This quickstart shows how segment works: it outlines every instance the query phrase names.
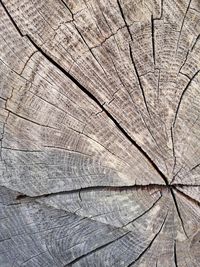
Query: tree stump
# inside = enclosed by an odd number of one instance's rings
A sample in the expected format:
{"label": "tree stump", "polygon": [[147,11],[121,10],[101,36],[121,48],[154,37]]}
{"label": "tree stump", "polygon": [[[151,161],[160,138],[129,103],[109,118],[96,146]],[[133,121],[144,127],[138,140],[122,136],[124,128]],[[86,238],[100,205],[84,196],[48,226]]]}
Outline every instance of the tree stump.
{"label": "tree stump", "polygon": [[120,266],[151,267],[200,267],[200,60],[200,0],[23,0],[1,0],[0,5],[0,127],[1,131],[0,192],[0,267],[44,267],[79,266],[116,267]]}

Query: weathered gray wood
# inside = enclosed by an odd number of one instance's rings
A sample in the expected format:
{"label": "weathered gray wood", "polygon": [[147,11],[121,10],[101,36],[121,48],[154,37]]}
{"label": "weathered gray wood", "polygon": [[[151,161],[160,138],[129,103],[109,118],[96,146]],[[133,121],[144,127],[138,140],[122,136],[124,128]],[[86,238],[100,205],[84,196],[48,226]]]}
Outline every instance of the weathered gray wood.
{"label": "weathered gray wood", "polygon": [[142,1],[126,0],[30,0],[0,0],[0,129],[1,133],[0,168],[0,267],[19,266],[56,266],[90,266],[187,267],[199,267],[200,257],[200,145],[199,139],[200,129],[199,119],[200,113],[200,5],[198,0],[146,0]]}

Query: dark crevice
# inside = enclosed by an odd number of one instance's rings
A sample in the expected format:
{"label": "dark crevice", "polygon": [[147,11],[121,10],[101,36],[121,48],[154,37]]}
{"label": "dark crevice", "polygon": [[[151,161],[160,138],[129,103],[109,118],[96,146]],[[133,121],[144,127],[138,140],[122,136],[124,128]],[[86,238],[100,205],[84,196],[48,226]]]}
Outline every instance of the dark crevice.
{"label": "dark crevice", "polygon": [[120,3],[120,0],[117,0],[117,3],[122,17],[124,21],[126,27],[128,31],[130,37],[133,42],[133,38],[128,25],[123,11],[122,7]]}
{"label": "dark crevice", "polygon": [[179,218],[181,222],[182,228],[187,238],[188,238],[188,236],[186,232],[183,220],[179,209],[175,194],[174,193],[172,188],[170,188],[170,190],[172,197],[173,198],[177,213]]}
{"label": "dark crevice", "polygon": [[154,22],[153,15],[151,15],[151,27],[152,41],[152,51],[154,64],[155,66],[155,46],[154,31]]}
{"label": "dark crevice", "polygon": [[129,43],[129,48],[130,56],[132,63],[133,66],[136,74],[139,85],[142,93],[144,102],[148,113],[150,116],[150,114],[147,103],[144,91],[140,78],[139,74],[137,70],[136,65],[133,58],[132,49],[130,44]]}
{"label": "dark crevice", "polygon": [[130,233],[130,232],[131,231],[127,232],[121,236],[116,239],[113,240],[101,246],[94,249],[89,252],[82,255],[78,257],[74,260],[70,262],[66,265],[63,267],[71,266],[79,261],[84,258],[100,250],[113,243],[116,242],[124,237]]}
{"label": "dark crevice", "polygon": [[177,252],[176,247],[176,240],[174,240],[174,262],[176,267],[178,267],[177,260],[177,255],[176,250]]}
{"label": "dark crevice", "polygon": [[99,191],[110,191],[115,192],[129,191],[134,191],[143,190],[148,192],[156,190],[160,191],[160,194],[164,190],[170,190],[174,189],[180,191],[178,192],[182,192],[177,189],[177,187],[185,188],[183,187],[191,187],[191,186],[195,187],[199,187],[199,185],[188,185],[176,184],[170,185],[154,184],[151,184],[147,185],[140,185],[120,186],[90,186],[82,188],[67,190],[60,191],[56,192],[49,193],[33,196],[26,195],[24,194],[20,194],[20,196],[24,196],[21,198],[29,198],[33,199],[45,197],[60,195],[64,195],[76,193],[78,194],[81,192],[89,192],[94,191],[92,192]]}
{"label": "dark crevice", "polygon": [[127,266],[127,267],[131,267],[132,266],[145,254],[148,249],[150,249],[150,248],[155,240],[158,236],[162,230],[163,227],[167,218],[168,214],[168,211],[163,222],[159,230],[155,235],[149,244],[143,252],[132,262],[128,265]]}
{"label": "dark crevice", "polygon": [[157,189],[161,191],[164,190],[168,190],[168,186],[164,185],[154,184],[151,184],[147,185],[139,185],[121,186],[90,186],[82,188],[69,190],[65,190],[57,192],[43,194],[34,196],[24,195],[23,196],[24,199],[25,197],[34,199],[35,198],[49,197],[50,196],[63,195],[77,193],[78,195],[80,191],[83,192],[87,192],[94,191],[92,192],[98,191],[102,191],[104,190],[116,192],[119,191],[119,192],[126,191],[130,190],[131,191],[143,190],[148,191],[156,190]]}
{"label": "dark crevice", "polygon": [[178,113],[180,108],[180,107],[183,97],[185,94],[191,83],[198,74],[200,71],[199,69],[197,72],[196,70],[196,72],[189,81],[182,93],[177,107],[173,123],[173,127],[175,127],[176,122]]}
{"label": "dark crevice", "polygon": [[20,200],[26,198],[27,196],[23,194],[19,194],[18,196],[17,194],[16,200]]}

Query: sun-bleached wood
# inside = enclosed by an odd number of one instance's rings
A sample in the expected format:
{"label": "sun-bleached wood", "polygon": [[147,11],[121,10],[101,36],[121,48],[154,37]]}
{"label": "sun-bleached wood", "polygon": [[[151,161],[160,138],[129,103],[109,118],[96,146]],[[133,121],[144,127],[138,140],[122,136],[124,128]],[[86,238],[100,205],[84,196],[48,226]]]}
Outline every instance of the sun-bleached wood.
{"label": "sun-bleached wood", "polygon": [[199,267],[200,257],[200,90],[200,4],[198,0],[112,0],[0,0],[0,123],[1,139],[0,162],[0,266],[49,267],[75,266],[118,267],[136,266],[141,267],[187,267]]}

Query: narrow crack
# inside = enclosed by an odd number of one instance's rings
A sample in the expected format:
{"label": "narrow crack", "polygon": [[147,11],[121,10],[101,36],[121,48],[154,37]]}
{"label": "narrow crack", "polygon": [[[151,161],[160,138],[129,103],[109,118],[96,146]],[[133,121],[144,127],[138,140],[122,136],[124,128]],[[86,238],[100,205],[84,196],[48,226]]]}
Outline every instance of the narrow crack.
{"label": "narrow crack", "polygon": [[135,71],[139,85],[140,88],[142,93],[143,98],[148,114],[150,115],[149,109],[147,103],[144,91],[140,78],[138,71],[136,67],[135,60],[134,62],[133,55],[131,46],[129,43],[129,50],[131,61]]}
{"label": "narrow crack", "polygon": [[182,31],[184,24],[186,16],[190,6],[191,2],[191,0],[189,0],[189,2],[185,13],[183,19],[179,33],[178,42],[177,40],[177,45],[176,54],[177,52],[179,47],[180,39],[182,32]]}
{"label": "narrow crack", "polygon": [[150,248],[155,240],[158,236],[162,230],[167,218],[168,214],[168,211],[161,226],[159,230],[155,235],[149,244],[141,254],[132,262],[128,265],[127,266],[127,267],[131,267],[132,266],[145,254],[148,249],[150,249]]}
{"label": "narrow crack", "polygon": [[[194,204],[198,207],[200,207],[200,201],[197,200],[193,198],[187,194],[183,192],[176,187],[173,189],[189,201]],[[198,185],[197,187],[199,187]]]}
{"label": "narrow crack", "polygon": [[18,117],[34,124],[40,126],[56,130],[59,130],[57,128],[47,125],[39,123],[33,120],[29,119],[28,118],[18,114],[19,113],[16,113],[11,110],[7,108],[4,109],[6,110],[10,113]]}
{"label": "narrow crack", "polygon": [[122,226],[122,228],[126,227],[134,222],[146,214],[152,209],[153,209],[160,200],[162,197],[162,192],[160,196],[147,210],[146,210],[141,214],[140,215],[129,222]]}
{"label": "narrow crack", "polygon": [[198,74],[200,71],[199,69],[190,79],[182,93],[180,99],[176,110],[174,119],[173,123],[173,127],[175,127],[176,122],[178,114],[180,107],[183,97],[185,94],[190,85],[194,79]]}
{"label": "narrow crack", "polygon": [[191,48],[191,50],[192,52],[196,44],[200,38],[200,33],[196,38],[196,39],[194,43]]}
{"label": "narrow crack", "polygon": [[29,62],[32,58],[38,51],[37,50],[33,52],[32,52],[28,59],[24,65],[19,75],[22,75],[24,70],[25,70],[26,67]]}
{"label": "narrow crack", "polygon": [[74,14],[73,13],[67,4],[64,0],[60,0],[65,7],[67,8],[70,13],[72,17],[72,21],[74,21]]}
{"label": "narrow crack", "polygon": [[179,218],[181,222],[182,228],[187,238],[188,238],[187,232],[186,232],[183,220],[179,209],[175,194],[174,193],[172,188],[170,188],[170,190],[172,197],[173,198],[177,213]]}
{"label": "narrow crack", "polygon": [[179,73],[181,73],[181,71],[186,62],[188,58],[189,52],[191,51],[188,50],[186,54],[185,58],[178,72]]}
{"label": "narrow crack", "polygon": [[123,11],[122,7],[120,3],[120,0],[117,0],[117,3],[122,17],[126,27],[128,31],[130,37],[133,42],[133,38],[128,25]]}
{"label": "narrow crack", "polygon": [[155,66],[155,45],[154,30],[154,22],[153,15],[151,15],[151,27],[152,41],[152,51],[154,64]]}
{"label": "narrow crack", "polygon": [[[172,148],[173,155],[174,161],[172,172],[173,174],[176,166],[176,158],[175,147],[174,138],[173,127],[171,127],[171,134]],[[173,176],[173,178],[172,181],[174,178]]]}
{"label": "narrow crack", "polygon": [[86,46],[95,60],[102,70],[105,75],[107,76],[107,74],[105,70],[102,65],[101,65],[99,61],[95,55],[92,50],[94,48],[90,48],[83,35],[76,25],[74,23],[74,26],[76,30],[80,36]]}
{"label": "narrow crack", "polygon": [[177,255],[176,250],[177,252],[176,247],[176,240],[174,240],[174,262],[176,267],[178,267],[177,260]]}
{"label": "narrow crack", "polygon": [[116,242],[124,237],[130,233],[130,232],[131,231],[127,232],[121,236],[116,239],[113,240],[109,242],[94,249],[87,253],[85,253],[82,255],[78,257],[74,260],[70,262],[66,265],[63,267],[71,266],[73,265],[82,259],[100,250],[113,243]]}

